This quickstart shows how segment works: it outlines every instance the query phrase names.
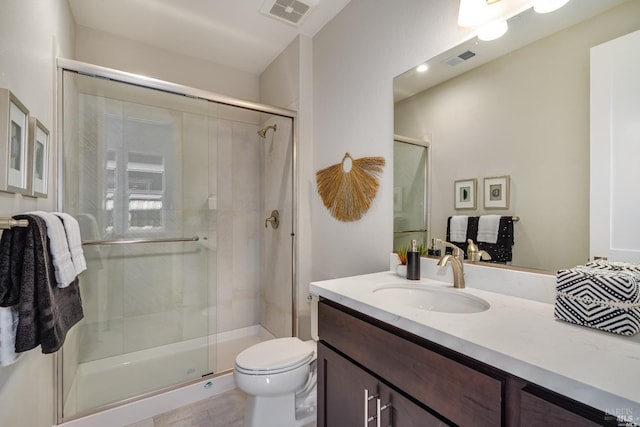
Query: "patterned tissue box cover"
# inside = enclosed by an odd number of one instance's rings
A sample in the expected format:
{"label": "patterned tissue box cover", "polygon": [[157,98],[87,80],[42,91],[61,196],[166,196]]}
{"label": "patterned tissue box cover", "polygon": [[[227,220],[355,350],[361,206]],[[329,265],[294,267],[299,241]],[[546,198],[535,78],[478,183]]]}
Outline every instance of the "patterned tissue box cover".
{"label": "patterned tissue box cover", "polygon": [[640,292],[638,284],[640,280],[640,266],[632,264],[618,263],[593,262],[586,265],[571,269],[559,270],[557,274],[557,292],[554,315],[558,319],[572,323],[626,336],[633,335],[640,331]]}

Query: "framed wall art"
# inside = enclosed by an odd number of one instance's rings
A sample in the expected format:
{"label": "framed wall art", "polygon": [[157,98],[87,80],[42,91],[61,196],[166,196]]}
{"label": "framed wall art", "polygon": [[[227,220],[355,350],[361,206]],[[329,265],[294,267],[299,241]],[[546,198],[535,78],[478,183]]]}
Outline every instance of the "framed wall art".
{"label": "framed wall art", "polygon": [[25,194],[30,194],[28,171],[29,164],[28,137],[28,123],[29,111],[8,89],[0,89],[0,191],[4,191]]}
{"label": "framed wall art", "polygon": [[510,189],[510,176],[506,176],[490,177],[484,178],[484,209],[509,209]]}
{"label": "framed wall art", "polygon": [[48,179],[49,139],[49,131],[43,126],[41,122],[34,117],[29,117],[29,140],[28,151],[31,157],[29,167],[29,186],[32,196],[46,198],[48,194]]}
{"label": "framed wall art", "polygon": [[458,180],[454,182],[454,209],[476,209],[476,195],[477,181],[474,177],[473,179]]}

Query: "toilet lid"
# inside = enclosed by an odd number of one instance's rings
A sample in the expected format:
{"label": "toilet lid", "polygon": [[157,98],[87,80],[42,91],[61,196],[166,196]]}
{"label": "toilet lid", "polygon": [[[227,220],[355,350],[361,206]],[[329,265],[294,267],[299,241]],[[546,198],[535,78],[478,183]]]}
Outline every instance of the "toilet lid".
{"label": "toilet lid", "polygon": [[270,372],[286,370],[288,368],[292,369],[307,363],[312,359],[314,352],[312,347],[295,337],[289,337],[270,340],[255,345],[239,353],[236,358],[236,366],[244,370]]}

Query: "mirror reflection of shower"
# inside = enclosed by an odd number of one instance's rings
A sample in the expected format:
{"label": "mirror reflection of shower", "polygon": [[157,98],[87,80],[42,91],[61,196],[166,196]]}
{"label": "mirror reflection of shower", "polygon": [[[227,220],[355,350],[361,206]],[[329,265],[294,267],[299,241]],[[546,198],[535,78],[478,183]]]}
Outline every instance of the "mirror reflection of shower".
{"label": "mirror reflection of shower", "polygon": [[262,138],[266,138],[266,134],[269,129],[273,129],[274,133],[277,129],[277,125],[275,124],[268,126],[258,131],[257,134]]}

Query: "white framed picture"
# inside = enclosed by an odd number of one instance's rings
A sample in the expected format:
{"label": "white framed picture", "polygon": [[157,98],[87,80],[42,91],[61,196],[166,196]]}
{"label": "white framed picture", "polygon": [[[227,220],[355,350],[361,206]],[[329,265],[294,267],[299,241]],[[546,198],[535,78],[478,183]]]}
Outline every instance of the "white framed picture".
{"label": "white framed picture", "polygon": [[35,117],[29,117],[29,152],[31,157],[29,167],[29,176],[31,195],[35,197],[41,197],[46,198],[48,195],[48,163],[50,147],[49,136],[49,132],[45,126]]}
{"label": "white framed picture", "polygon": [[458,180],[454,182],[454,209],[476,209],[476,194],[477,182],[476,177],[472,179]]}
{"label": "white framed picture", "polygon": [[0,191],[4,191],[25,194],[30,194],[28,171],[29,164],[28,135],[28,123],[29,111],[8,89],[0,89],[0,169]]}
{"label": "white framed picture", "polygon": [[509,209],[510,189],[510,176],[506,176],[490,177],[484,178],[484,209]]}

